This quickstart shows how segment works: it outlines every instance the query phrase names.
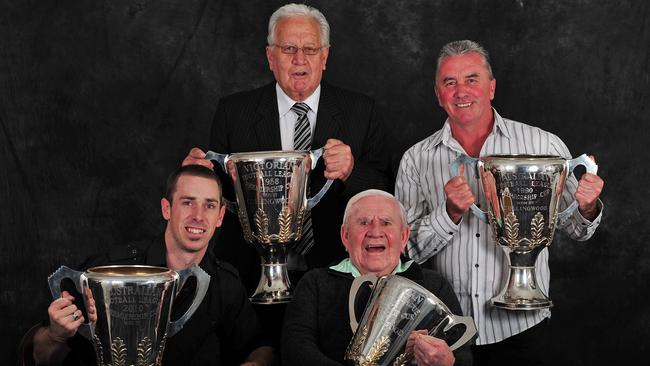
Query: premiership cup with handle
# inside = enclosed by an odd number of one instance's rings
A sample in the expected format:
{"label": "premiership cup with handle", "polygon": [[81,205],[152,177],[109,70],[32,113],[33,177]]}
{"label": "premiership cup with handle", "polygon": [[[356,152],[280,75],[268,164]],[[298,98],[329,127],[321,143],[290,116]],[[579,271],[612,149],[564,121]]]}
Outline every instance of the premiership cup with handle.
{"label": "premiership cup with handle", "polygon": [[[47,279],[54,300],[61,297],[61,280],[70,279],[84,299],[85,308],[89,309],[89,299],[94,299],[97,318],[95,322],[87,322],[79,327],[78,332],[87,339],[92,340],[99,366],[130,366],[134,365],[161,366],[166,340],[181,330],[203,301],[210,281],[210,276],[196,265],[178,272],[162,267],[139,265],[110,265],[90,268],[84,272],[76,271],[63,265]],[[178,320],[170,321],[171,310],[174,300],[188,278],[194,276],[197,283],[193,301],[187,311]]]}
{"label": "premiership cup with handle", "polygon": [[567,176],[573,173],[574,168],[582,164],[589,173],[596,174],[598,166],[584,154],[574,159],[565,159],[559,156],[543,155],[494,155],[477,158],[461,155],[450,165],[451,175],[458,175],[460,165],[465,164],[481,181],[481,185],[487,204],[487,213],[472,204],[471,210],[476,217],[490,225],[493,239],[504,251],[508,259],[510,271],[507,281],[499,294],[491,300],[491,304],[500,308],[512,310],[533,310],[553,307],[553,303],[542,291],[537,283],[535,265],[537,259],[542,250],[551,244],[557,224],[563,224],[578,207],[578,203],[574,200],[567,208],[560,212],[559,207]]}
{"label": "premiership cup with handle", "polygon": [[[413,355],[405,352],[406,341],[412,332],[418,330],[427,330],[428,334],[447,341],[451,349],[455,350],[472,339],[476,333],[476,328],[472,318],[454,315],[442,301],[432,293],[417,283],[399,275],[390,275],[379,277],[372,275],[364,275],[354,279],[349,296],[349,308],[350,324],[354,335],[345,353],[345,359],[350,360],[357,366],[405,366],[412,360]],[[363,313],[361,321],[357,323],[357,315],[355,311],[355,305],[360,287],[368,282],[374,285],[373,291]]]}

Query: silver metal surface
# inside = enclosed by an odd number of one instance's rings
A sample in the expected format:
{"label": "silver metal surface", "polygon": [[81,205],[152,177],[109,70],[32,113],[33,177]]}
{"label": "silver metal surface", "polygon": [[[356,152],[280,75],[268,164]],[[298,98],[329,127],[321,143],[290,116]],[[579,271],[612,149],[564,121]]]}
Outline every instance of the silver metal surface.
{"label": "silver metal surface", "polygon": [[[398,275],[383,276],[378,279],[372,275],[356,277],[351,288],[349,298],[349,309],[352,331],[355,333],[345,353],[345,359],[351,361],[358,366],[399,366],[409,364],[413,356],[405,351],[405,344],[410,334],[416,330],[427,330],[430,335],[446,340],[453,351],[470,340],[476,333],[476,328],[472,318],[454,315],[442,301],[425,288],[414,282]],[[360,286],[368,281],[375,285],[360,322],[357,324],[354,306]]]}
{"label": "silver metal surface", "polygon": [[558,220],[562,221],[569,217],[577,207],[575,200],[565,211],[559,212],[559,205],[567,176],[577,165],[584,165],[590,173],[596,173],[598,166],[585,155],[569,160],[556,156],[528,155],[493,155],[475,159],[463,156],[452,164],[452,175],[457,169],[459,164],[470,164],[481,181],[481,186],[487,202],[487,213],[480,210],[475,204],[471,209],[481,220],[489,222],[494,240],[504,250],[510,264],[510,272],[507,282],[500,293],[490,301],[496,307],[513,310],[532,310],[552,307],[553,303],[541,290],[537,283],[535,272],[535,263],[541,251],[551,244]]}
{"label": "silver metal surface", "polygon": [[[55,299],[61,296],[60,282],[66,278],[72,280],[79,292],[83,294],[85,306],[89,308],[89,300],[94,298],[97,317],[95,322],[83,324],[79,329],[80,334],[93,341],[98,365],[103,366],[161,366],[166,339],[177,333],[196,310],[204,298],[210,279],[209,275],[195,265],[179,273],[164,267],[159,267],[132,265],[117,265],[90,268],[85,272],[74,271],[63,266],[48,278],[52,294]],[[197,276],[197,287],[193,301],[186,313],[176,321],[171,322],[170,317],[173,301],[182,285],[189,276]]]}
{"label": "silver metal surface", "polygon": [[261,257],[261,276],[257,289],[251,297],[251,302],[259,304],[285,303],[291,301],[291,286],[286,265],[288,249],[302,237],[305,212],[315,206],[333,183],[330,179],[313,198],[307,198],[308,177],[323,152],[323,148],[312,151],[272,151],[241,153],[227,155],[208,151],[205,159],[217,161],[231,177],[235,191],[237,203],[228,205],[238,216],[246,241],[254,245]]}

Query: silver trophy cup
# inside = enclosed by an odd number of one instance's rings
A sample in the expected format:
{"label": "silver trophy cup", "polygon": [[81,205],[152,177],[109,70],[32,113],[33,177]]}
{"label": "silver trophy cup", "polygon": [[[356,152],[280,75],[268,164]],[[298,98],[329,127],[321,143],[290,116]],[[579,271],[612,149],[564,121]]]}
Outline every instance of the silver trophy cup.
{"label": "silver trophy cup", "polygon": [[515,310],[533,310],[553,307],[553,302],[541,291],[536,279],[535,263],[541,251],[551,244],[557,223],[562,223],[579,207],[575,200],[563,212],[558,210],[567,175],[572,173],[575,167],[582,164],[588,172],[595,174],[598,166],[584,154],[577,158],[569,160],[556,156],[532,155],[496,155],[483,157],[476,159],[461,155],[451,166],[452,175],[458,175],[459,164],[465,164],[471,167],[481,179],[481,186],[487,202],[487,214],[473,204],[471,210],[481,220],[489,223],[494,241],[504,250],[510,264],[510,273],[506,284],[498,295],[491,300],[491,304],[499,308]]}
{"label": "silver trophy cup", "polygon": [[[405,366],[412,361],[413,355],[405,351],[406,342],[412,331],[425,330],[431,335],[446,341],[453,351],[471,340],[477,332],[472,318],[454,315],[442,301],[422,286],[406,278],[396,275],[383,276],[378,279],[373,275],[365,275],[355,278],[351,288],[349,298],[349,308],[350,324],[354,335],[345,353],[345,359],[351,361],[357,366]],[[360,323],[356,321],[355,304],[360,286],[369,281],[375,286],[363,313]]]}
{"label": "silver trophy cup", "polygon": [[252,303],[263,304],[285,303],[291,301],[292,291],[287,269],[287,253],[289,248],[299,241],[303,233],[303,222],[306,211],[312,209],[320,200],[332,184],[332,180],[328,180],[319,192],[312,198],[307,198],[308,177],[323,153],[323,148],[312,151],[273,151],[238,153],[227,155],[208,151],[205,159],[217,161],[232,180],[236,196],[236,204],[227,201],[228,208],[238,216],[246,241],[254,245],[261,257],[261,277],[256,290],[250,299]]}
{"label": "silver trophy cup", "polygon": [[[87,322],[78,329],[79,333],[94,343],[98,366],[161,366],[166,339],[179,332],[203,301],[211,277],[196,265],[179,272],[162,267],[131,265],[116,265],[90,268],[84,273],[62,266],[47,279],[54,299],[61,297],[61,280],[70,279],[84,298],[84,305],[89,309],[89,300],[94,299],[97,320],[92,322],[86,317]],[[183,316],[175,321],[170,321],[171,309],[175,298],[189,276],[196,276],[197,286],[193,302]]]}

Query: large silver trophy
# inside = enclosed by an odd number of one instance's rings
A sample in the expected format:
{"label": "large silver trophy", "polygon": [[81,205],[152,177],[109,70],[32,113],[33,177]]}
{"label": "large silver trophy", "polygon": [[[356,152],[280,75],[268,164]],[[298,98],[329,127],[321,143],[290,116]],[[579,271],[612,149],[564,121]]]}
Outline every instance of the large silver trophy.
{"label": "large silver trophy", "polygon": [[[412,332],[418,330],[426,330],[429,334],[446,341],[453,351],[468,342],[477,332],[472,318],[454,315],[442,301],[422,286],[406,278],[396,275],[383,276],[378,279],[373,275],[366,275],[355,278],[349,296],[349,308],[350,324],[354,335],[345,353],[345,359],[350,360],[357,366],[402,366],[409,365],[414,356],[405,350],[406,341]],[[374,288],[359,324],[356,319],[355,305],[359,288],[366,282],[374,283]]]}
{"label": "large silver trophy", "polygon": [[[210,276],[196,265],[179,272],[163,267],[132,265],[116,265],[90,268],[84,273],[62,266],[47,279],[54,299],[61,297],[61,280],[71,279],[76,288],[83,296],[86,309],[91,306],[90,299],[94,299],[97,320],[91,322],[90,319],[78,329],[79,333],[94,343],[98,366],[161,366],[166,339],[180,331],[202,302],[208,288]],[[171,309],[175,298],[189,276],[196,276],[197,285],[193,302],[185,313],[178,320],[170,321]]]}
{"label": "large silver trophy", "polygon": [[311,151],[271,151],[238,153],[227,155],[208,151],[205,159],[217,161],[227,174],[231,177],[235,191],[237,203],[227,202],[229,209],[238,216],[246,241],[254,245],[261,257],[261,277],[257,288],[250,299],[252,303],[265,304],[286,303],[292,299],[292,291],[287,269],[287,250],[302,238],[305,213],[317,204],[333,183],[329,179],[319,192],[311,198],[307,199],[308,178],[323,152],[323,148]]}
{"label": "large silver trophy", "polygon": [[569,160],[557,156],[539,155],[493,155],[476,159],[461,155],[451,166],[452,174],[457,175],[460,164],[468,164],[481,180],[481,186],[487,202],[487,214],[473,204],[471,210],[480,219],[490,225],[494,241],[504,250],[510,264],[510,273],[506,284],[498,295],[491,300],[491,304],[499,308],[515,310],[533,310],[553,307],[553,302],[541,291],[536,279],[535,264],[540,252],[551,244],[557,223],[562,223],[579,207],[575,200],[563,211],[559,213],[559,205],[567,176],[579,165],[585,166],[587,172],[595,174],[598,166],[584,154],[577,158]]}

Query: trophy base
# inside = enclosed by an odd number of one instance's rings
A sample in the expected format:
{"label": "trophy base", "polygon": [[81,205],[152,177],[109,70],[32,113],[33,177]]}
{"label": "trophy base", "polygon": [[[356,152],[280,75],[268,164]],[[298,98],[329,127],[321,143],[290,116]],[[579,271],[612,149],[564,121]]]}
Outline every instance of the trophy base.
{"label": "trophy base", "polygon": [[512,310],[536,310],[549,308],[553,307],[553,302],[548,299],[544,300],[538,299],[532,299],[534,300],[526,299],[506,301],[502,299],[497,298],[493,298],[490,302],[492,306],[503,309]]}
{"label": "trophy base", "polygon": [[292,287],[290,282],[286,263],[272,263],[270,264],[261,264],[262,271],[260,280],[254,294],[249,298],[252,304],[264,304],[269,305],[287,303],[291,301],[292,297]]}
{"label": "trophy base", "polygon": [[553,302],[540,290],[535,277],[535,266],[511,266],[509,279],[507,284],[500,294],[490,300],[491,305],[500,308],[510,310],[535,310],[549,308],[553,307]]}

